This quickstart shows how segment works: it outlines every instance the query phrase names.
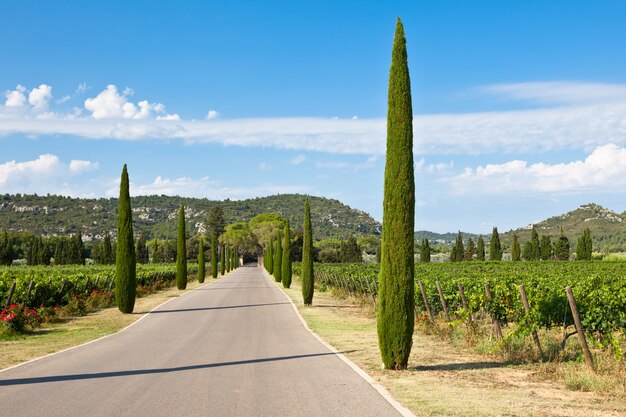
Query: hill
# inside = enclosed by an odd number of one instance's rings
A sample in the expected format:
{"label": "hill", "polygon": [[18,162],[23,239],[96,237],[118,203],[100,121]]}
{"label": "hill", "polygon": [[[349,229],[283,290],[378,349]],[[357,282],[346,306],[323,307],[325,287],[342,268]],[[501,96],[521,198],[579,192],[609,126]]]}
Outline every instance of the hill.
{"label": "hill", "polygon": [[[594,251],[613,252],[626,250],[626,212],[621,215],[594,203],[583,205],[572,211],[536,223],[535,227],[539,235],[546,235],[556,239],[560,234],[562,229],[564,234],[570,239],[570,244],[574,249],[577,239],[582,235],[584,228],[589,228],[593,238]],[[530,239],[532,224],[529,225],[503,234],[503,240],[506,244],[511,241],[514,232],[523,242]]]}
{"label": "hill", "polygon": [[[115,236],[117,227],[116,220],[118,202],[116,198],[85,199],[59,196],[15,195],[0,195],[0,230],[21,232],[26,231],[47,236],[61,236],[74,234],[80,230],[85,241],[100,240],[107,231]],[[178,208],[181,203],[185,205],[188,224],[187,229],[191,235],[205,232],[205,221],[211,208],[217,205],[223,208],[226,224],[241,221],[247,221],[260,213],[275,212],[288,217],[292,225],[296,226],[303,224],[303,203],[305,196],[294,194],[285,194],[237,201],[233,200],[215,201],[204,199],[163,196],[140,196],[131,198],[135,233],[143,233],[149,238],[174,239],[176,235]],[[360,236],[380,233],[381,225],[367,213],[352,208],[336,200],[318,197],[310,197],[313,227],[316,239],[335,237]]]}

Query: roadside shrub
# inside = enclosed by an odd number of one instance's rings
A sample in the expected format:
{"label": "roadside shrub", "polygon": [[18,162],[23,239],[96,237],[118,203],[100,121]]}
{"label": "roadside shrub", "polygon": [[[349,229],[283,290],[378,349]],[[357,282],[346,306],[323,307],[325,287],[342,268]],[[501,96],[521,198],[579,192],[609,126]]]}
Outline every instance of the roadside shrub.
{"label": "roadside shrub", "polygon": [[0,312],[0,322],[9,332],[20,333],[30,330],[40,325],[41,321],[37,311],[22,304],[12,304]]}

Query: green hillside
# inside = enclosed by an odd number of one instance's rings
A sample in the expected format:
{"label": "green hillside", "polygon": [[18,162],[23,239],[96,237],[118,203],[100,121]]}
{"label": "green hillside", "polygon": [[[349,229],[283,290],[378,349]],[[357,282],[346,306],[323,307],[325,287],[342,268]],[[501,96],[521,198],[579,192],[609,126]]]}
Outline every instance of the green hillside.
{"label": "green hillside", "polygon": [[[59,236],[68,235],[81,231],[85,241],[100,240],[107,231],[115,236],[116,231],[116,217],[118,202],[116,198],[86,199],[59,196],[15,195],[0,195],[0,230],[15,231],[27,231],[46,236]],[[181,202],[185,206],[189,234],[203,233],[205,229],[205,222],[211,207],[217,205],[222,207],[226,222],[246,221],[258,214],[269,212],[275,212],[288,217],[291,224],[296,227],[303,223],[303,213],[304,195],[287,194],[236,201],[232,200],[216,201],[205,199],[164,196],[141,196],[132,198],[132,205],[135,234],[143,233],[149,238],[176,239],[177,211]],[[313,227],[317,239],[375,234],[380,234],[380,224],[365,212],[351,208],[336,200],[318,197],[310,197]]]}
{"label": "green hillside", "polygon": [[[561,229],[569,239],[573,250],[577,240],[582,234],[585,228],[590,228],[594,247],[594,251],[613,252],[626,250],[626,224],[625,217],[599,205],[591,203],[580,206],[574,210],[561,215],[552,217],[534,224],[539,235],[547,235],[553,238],[559,237]],[[511,241],[513,232],[517,234],[522,241],[530,240],[532,224],[522,228],[505,233],[503,239],[507,244]]]}

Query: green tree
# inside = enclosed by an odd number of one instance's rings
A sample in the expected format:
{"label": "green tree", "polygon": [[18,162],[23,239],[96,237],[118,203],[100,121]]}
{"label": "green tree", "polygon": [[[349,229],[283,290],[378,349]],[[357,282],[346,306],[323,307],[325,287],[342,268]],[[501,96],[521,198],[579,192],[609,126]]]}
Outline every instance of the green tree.
{"label": "green tree", "polygon": [[342,262],[349,263],[360,263],[363,261],[362,256],[362,252],[357,243],[355,236],[350,236],[347,240],[343,245]]}
{"label": "green tree", "polygon": [[119,203],[116,252],[115,299],[119,310],[123,313],[132,313],[134,308],[136,292],[136,259],[132,219],[132,214],[129,191],[129,180],[126,163],[124,165],[121,177]]}
{"label": "green tree", "polygon": [[464,256],[464,260],[468,261],[472,261],[473,257],[476,252],[476,247],[472,238],[470,237],[469,237],[467,242],[467,246],[465,250]]}
{"label": "green tree", "polygon": [[270,239],[266,246],[267,250],[267,270],[270,275],[273,275],[273,271],[274,253],[273,249],[274,247],[274,243],[273,238],[270,238]]}
{"label": "green tree", "polygon": [[528,241],[523,244],[522,258],[527,261],[532,261],[533,259],[533,246],[531,241]]}
{"label": "green tree", "polygon": [[552,257],[553,249],[551,240],[549,236],[547,235],[543,235],[540,240],[540,256],[541,260],[550,260]]}
{"label": "green tree", "polygon": [[464,260],[464,251],[465,253],[461,232],[459,231],[456,237],[455,243],[452,249],[452,251],[450,257],[450,261],[453,262],[459,262]]}
{"label": "green tree", "polygon": [[431,248],[429,242],[427,238],[423,238],[419,246],[419,259],[420,263],[429,263],[431,260]]}
{"label": "green tree", "polygon": [[[11,265],[13,260],[13,253],[14,253],[11,241],[10,240],[8,234],[5,229],[2,234],[2,238],[0,241],[0,265]],[[56,258],[55,261],[56,264]]]}
{"label": "green tree", "polygon": [[144,263],[144,264],[149,262],[148,248],[147,248],[145,239],[143,234],[141,234],[137,241],[137,248],[136,252],[137,256],[137,262],[140,263]]}
{"label": "green tree", "polygon": [[116,262],[114,252],[112,246],[112,242],[111,237],[108,231],[107,231],[104,237],[103,244],[103,250],[102,254],[103,260],[103,264],[112,264]]}
{"label": "green tree", "polygon": [[276,241],[276,251],[274,257],[273,267],[274,273],[274,277],[276,282],[282,282],[282,248],[281,237],[278,233]]}
{"label": "green tree", "polygon": [[511,260],[516,262],[520,261],[521,253],[521,251],[519,242],[517,234],[513,233],[513,239],[511,251]]}
{"label": "green tree", "polygon": [[476,250],[477,260],[482,261],[486,260],[485,259],[485,247],[484,240],[482,235],[479,235],[478,241],[477,242],[477,246]]}
{"label": "green tree", "polygon": [[70,247],[71,245],[70,254],[70,261],[67,263],[74,264],[84,265],[85,261],[84,252],[84,245],[82,239],[82,235],[80,231],[72,237],[70,241]]}
{"label": "green tree", "polygon": [[217,239],[215,235],[211,235],[211,274],[213,279],[216,279],[218,275],[218,262],[217,243]]}
{"label": "green tree", "polygon": [[305,201],[304,214],[304,229],[303,240],[302,263],[302,285],[303,303],[306,305],[311,305],[314,293],[314,281],[313,258],[313,245],[310,206],[308,197]]}
{"label": "green tree", "polygon": [[203,239],[201,236],[199,239],[198,263],[198,279],[199,283],[203,283],[205,280],[205,257]]}
{"label": "green tree", "polygon": [[176,264],[177,264],[176,280],[177,288],[181,290],[185,289],[187,285],[187,266],[186,243],[185,216],[184,207],[181,203],[179,211],[179,216],[178,231]]}
{"label": "green tree", "polygon": [[289,288],[292,280],[292,268],[291,245],[291,238],[289,225],[289,221],[287,220],[283,231],[283,235],[282,262],[281,261],[282,271],[281,275],[282,283],[284,288]]}
{"label": "green tree", "polygon": [[219,206],[213,206],[210,211],[207,221],[207,231],[209,236],[218,239],[223,232],[224,234],[226,222],[225,224],[223,209]]}
{"label": "green tree", "polygon": [[225,259],[225,266],[227,274],[229,271],[230,273],[231,267],[231,262],[232,258],[231,253],[231,247],[229,246],[225,246],[226,250]]}
{"label": "green tree", "polygon": [[498,231],[496,226],[494,227],[492,233],[490,241],[490,261],[497,260],[501,260],[503,254]]}
{"label": "green tree", "polygon": [[220,272],[222,276],[224,276],[226,272],[226,247],[223,245],[222,244],[220,251]]}
{"label": "green tree", "polygon": [[570,250],[570,243],[568,238],[564,234],[561,228],[561,233],[555,245],[555,258],[558,260],[565,261],[569,260]]}
{"label": "green tree", "polygon": [[153,245],[152,259],[152,263],[157,263],[160,261],[159,256],[159,248],[158,239],[155,238]]}
{"label": "green tree", "polygon": [[532,248],[531,255],[531,260],[535,261],[540,260],[541,256],[541,247],[539,237],[534,225],[532,226],[531,235],[531,250]]}
{"label": "green tree", "polygon": [[388,91],[387,140],[384,186],[381,263],[379,277],[379,291],[377,315],[377,327],[379,346],[384,367],[388,369],[406,369],[411,349],[414,324],[414,219],[415,193],[413,155],[413,118],[410,82],[403,25],[398,18],[394,39]]}
{"label": "green tree", "polygon": [[583,230],[583,235],[578,239],[576,247],[576,260],[592,260],[592,241],[591,234],[590,230],[587,228]]}

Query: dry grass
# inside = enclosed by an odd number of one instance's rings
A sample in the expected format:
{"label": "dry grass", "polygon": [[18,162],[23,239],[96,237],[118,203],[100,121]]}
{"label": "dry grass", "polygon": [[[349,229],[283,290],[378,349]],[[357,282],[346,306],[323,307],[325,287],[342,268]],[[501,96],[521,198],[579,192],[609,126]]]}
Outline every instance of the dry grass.
{"label": "dry grass", "polygon": [[137,299],[133,314],[122,314],[116,307],[108,308],[80,317],[64,319],[60,322],[46,324],[32,333],[13,337],[9,340],[0,341],[0,370],[29,360],[90,341],[116,332],[129,325],[157,306],[172,298],[212,281],[208,276],[204,284],[200,284],[196,281],[189,282],[186,290],[180,291],[173,287]]}
{"label": "dry grass", "polygon": [[602,377],[593,376],[595,382],[589,382],[589,372],[584,370],[584,364],[572,363],[569,369],[555,364],[556,370],[551,371],[542,364],[517,364],[503,360],[501,356],[475,353],[462,337],[450,344],[451,333],[442,335],[433,328],[431,334],[415,331],[409,370],[398,372],[382,370],[378,348],[374,308],[365,300],[344,299],[327,292],[316,292],[312,307],[303,307],[300,287],[297,281],[292,284],[292,288],[285,291],[296,304],[301,314],[313,331],[339,350],[349,352],[348,357],[388,389],[393,396],[419,416],[443,415],[442,416],[609,416],[626,415],[626,399],[624,395],[615,395],[615,390],[611,389],[606,393],[572,389],[601,381]]}

